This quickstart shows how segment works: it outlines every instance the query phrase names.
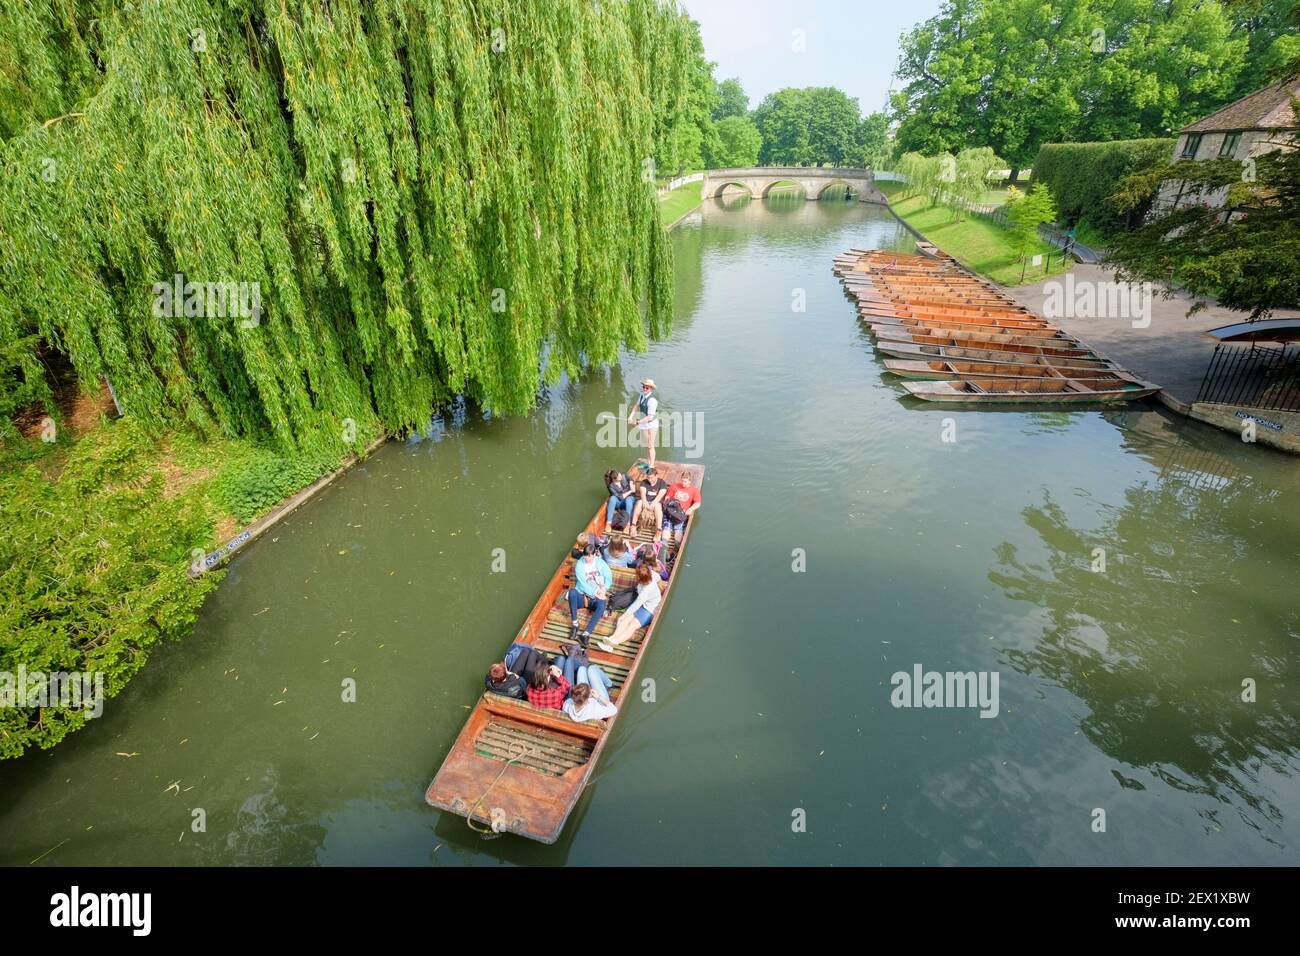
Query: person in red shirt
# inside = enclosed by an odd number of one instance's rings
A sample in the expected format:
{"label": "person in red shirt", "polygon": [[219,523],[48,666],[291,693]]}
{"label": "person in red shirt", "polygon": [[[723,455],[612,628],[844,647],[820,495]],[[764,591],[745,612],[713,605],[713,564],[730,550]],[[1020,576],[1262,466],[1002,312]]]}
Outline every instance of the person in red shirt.
{"label": "person in red shirt", "polygon": [[536,667],[526,690],[528,701],[535,706],[561,710],[565,699],[569,693],[571,685],[559,667],[552,664]]}
{"label": "person in red shirt", "polygon": [[[701,506],[701,496],[699,488],[694,485],[690,472],[683,472],[678,481],[670,486],[664,500],[665,506],[662,529],[667,532],[670,544],[674,539],[674,534],[682,535],[688,517]],[[680,508],[680,520],[674,520],[669,511],[678,514],[677,509],[668,507],[669,501],[677,504]]]}

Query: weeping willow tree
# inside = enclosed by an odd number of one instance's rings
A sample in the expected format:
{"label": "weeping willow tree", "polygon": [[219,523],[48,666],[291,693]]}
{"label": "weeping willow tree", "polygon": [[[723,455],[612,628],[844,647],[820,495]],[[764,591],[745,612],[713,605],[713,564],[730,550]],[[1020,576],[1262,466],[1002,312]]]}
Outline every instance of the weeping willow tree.
{"label": "weeping willow tree", "polygon": [[[539,383],[615,360],[622,345],[636,349],[667,330],[671,317],[671,266],[645,161],[671,153],[681,137],[695,24],[671,1],[617,0],[37,0],[0,7],[0,350],[10,368],[0,381],[32,390],[32,351],[42,342],[66,354],[87,389],[108,377],[125,412],[150,429],[181,422],[226,435],[270,435],[288,450],[338,450],[339,437],[414,427],[455,394],[505,414],[531,408]],[[254,314],[231,314],[233,302],[201,289],[255,289]]]}

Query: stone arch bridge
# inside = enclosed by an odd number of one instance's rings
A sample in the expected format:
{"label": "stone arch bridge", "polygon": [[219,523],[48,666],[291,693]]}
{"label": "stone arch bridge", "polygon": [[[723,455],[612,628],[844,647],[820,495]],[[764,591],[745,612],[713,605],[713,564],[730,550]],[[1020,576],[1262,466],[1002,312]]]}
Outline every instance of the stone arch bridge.
{"label": "stone arch bridge", "polygon": [[807,200],[818,200],[825,190],[836,185],[847,186],[859,201],[885,203],[885,197],[876,185],[873,170],[865,168],[809,167],[754,167],[707,170],[702,175],[702,199],[718,197],[729,186],[738,186],[745,189],[756,199],[767,195],[779,183],[792,182],[802,187]]}

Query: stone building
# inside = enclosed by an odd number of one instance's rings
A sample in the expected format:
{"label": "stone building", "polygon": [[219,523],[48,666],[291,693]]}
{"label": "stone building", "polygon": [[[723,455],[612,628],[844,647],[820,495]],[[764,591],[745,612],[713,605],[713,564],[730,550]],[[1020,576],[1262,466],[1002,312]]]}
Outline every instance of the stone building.
{"label": "stone building", "polygon": [[[1300,130],[1300,119],[1293,108],[1292,97],[1300,98],[1300,74],[1257,91],[1180,130],[1173,156],[1174,161],[1203,161],[1215,159],[1234,159],[1242,164],[1243,176],[1251,175],[1250,159],[1278,149],[1293,148],[1295,134]],[[1176,180],[1167,180],[1162,186],[1155,203],[1156,209],[1181,208],[1190,205],[1222,206],[1226,202],[1227,187],[1201,192],[1191,184]]]}

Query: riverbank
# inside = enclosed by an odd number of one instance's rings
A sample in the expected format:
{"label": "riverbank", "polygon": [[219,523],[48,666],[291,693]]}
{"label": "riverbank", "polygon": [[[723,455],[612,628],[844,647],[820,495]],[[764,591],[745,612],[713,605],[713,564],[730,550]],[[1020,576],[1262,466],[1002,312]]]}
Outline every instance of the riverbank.
{"label": "riverbank", "polygon": [[699,206],[702,200],[702,182],[696,181],[679,187],[659,197],[661,220],[666,230],[670,230]]}
{"label": "riverbank", "polygon": [[1044,264],[1025,267],[1013,246],[1013,233],[989,218],[971,213],[958,220],[952,208],[940,205],[930,206],[927,197],[906,195],[906,184],[879,181],[878,186],[885,195],[894,214],[914,232],[934,244],[972,270],[1005,286],[1036,283],[1047,277],[1069,271],[1073,263],[1063,258],[1058,250],[1042,240],[1030,253],[1030,257],[1042,255]]}
{"label": "riverbank", "polygon": [[[48,425],[46,441],[38,434],[7,445],[0,460],[0,518],[7,531],[0,549],[0,630],[21,640],[3,645],[0,672],[102,674],[102,695],[113,698],[140,672],[159,643],[187,636],[205,600],[222,578],[222,563],[332,481],[357,459],[292,458],[250,440],[200,436],[186,428],[152,435],[131,417],[118,418],[106,393],[59,401],[60,426]],[[52,747],[89,720],[84,710],[56,706],[0,708],[0,758],[20,756],[27,749]]]}

